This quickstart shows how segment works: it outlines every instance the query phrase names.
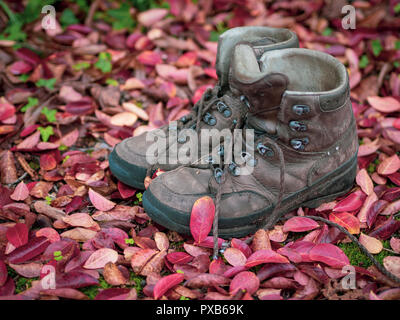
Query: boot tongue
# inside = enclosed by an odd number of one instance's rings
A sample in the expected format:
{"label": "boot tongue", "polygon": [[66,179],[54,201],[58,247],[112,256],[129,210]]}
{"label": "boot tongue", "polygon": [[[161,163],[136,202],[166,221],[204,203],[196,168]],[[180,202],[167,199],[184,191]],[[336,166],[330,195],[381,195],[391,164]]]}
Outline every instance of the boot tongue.
{"label": "boot tongue", "polygon": [[244,95],[249,102],[249,108],[247,124],[251,127],[258,131],[263,131],[272,134],[276,131],[276,114],[279,110],[281,98],[288,85],[288,78],[283,74],[269,71],[265,64],[261,64],[261,69],[255,53],[251,46],[240,44],[236,46],[232,59],[230,83],[231,90],[237,94]]}

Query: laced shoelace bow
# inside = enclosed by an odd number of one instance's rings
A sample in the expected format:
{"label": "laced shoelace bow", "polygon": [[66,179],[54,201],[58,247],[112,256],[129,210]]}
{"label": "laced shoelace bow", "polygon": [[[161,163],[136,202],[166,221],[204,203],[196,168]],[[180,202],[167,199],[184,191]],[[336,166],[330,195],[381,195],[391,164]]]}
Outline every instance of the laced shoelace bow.
{"label": "laced shoelace bow", "polygon": [[[200,129],[200,124],[204,116],[220,98],[221,90],[221,86],[217,85],[212,89],[207,89],[203,94],[199,101],[194,105],[191,112],[187,115],[179,119],[178,118],[177,132],[185,128],[190,128],[195,129],[198,134]],[[154,164],[147,169],[146,174],[146,178],[151,176],[152,172],[160,165],[158,158]],[[167,152],[169,148],[169,144],[168,143],[165,152]]]}

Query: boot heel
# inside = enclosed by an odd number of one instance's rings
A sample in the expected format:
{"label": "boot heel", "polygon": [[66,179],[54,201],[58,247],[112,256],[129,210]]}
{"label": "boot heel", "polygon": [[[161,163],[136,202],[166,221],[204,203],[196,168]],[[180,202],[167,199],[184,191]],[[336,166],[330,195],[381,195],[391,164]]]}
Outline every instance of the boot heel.
{"label": "boot heel", "polygon": [[325,178],[326,182],[321,184],[316,196],[312,199],[308,200],[301,205],[304,207],[315,208],[323,204],[334,200],[338,197],[345,194],[352,189],[356,175],[357,167],[357,157],[354,157],[346,168],[342,169],[342,168],[337,169],[337,171],[329,175],[329,177]]}

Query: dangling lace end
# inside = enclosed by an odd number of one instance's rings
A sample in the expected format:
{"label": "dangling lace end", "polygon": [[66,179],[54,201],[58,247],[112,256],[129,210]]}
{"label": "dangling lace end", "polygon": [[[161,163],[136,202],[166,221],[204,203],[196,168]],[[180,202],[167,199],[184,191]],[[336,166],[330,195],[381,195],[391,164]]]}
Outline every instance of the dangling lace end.
{"label": "dangling lace end", "polygon": [[216,207],[215,212],[213,224],[213,246],[214,244],[213,251],[213,260],[219,259],[218,258],[219,247],[218,240],[218,227],[219,213],[220,209],[221,195],[222,189],[220,184],[219,183],[216,196],[216,200],[215,207]]}

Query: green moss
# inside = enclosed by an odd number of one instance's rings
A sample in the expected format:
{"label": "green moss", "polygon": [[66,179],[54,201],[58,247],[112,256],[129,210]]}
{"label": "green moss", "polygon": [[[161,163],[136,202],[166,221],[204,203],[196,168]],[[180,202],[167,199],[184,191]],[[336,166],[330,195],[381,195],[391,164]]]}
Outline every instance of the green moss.
{"label": "green moss", "polygon": [[105,289],[112,288],[112,285],[108,284],[103,277],[104,276],[100,276],[99,279],[99,285],[95,285],[82,288],[79,289],[80,291],[89,297],[89,299],[94,299],[97,295],[98,294],[100,289]]}
{"label": "green moss", "polygon": [[135,288],[138,295],[138,296],[142,294],[143,287],[146,283],[145,278],[141,276],[136,275],[134,272],[131,272],[130,275],[130,279],[131,283],[135,283],[126,287],[131,288]]}
{"label": "green moss", "polygon": [[[363,253],[355,243],[342,243],[337,245],[342,249],[349,259],[351,264],[352,265],[361,267],[366,268],[372,265],[372,263],[368,257]],[[383,263],[383,259],[387,256],[390,256],[391,254],[389,251],[383,250],[378,254],[374,255],[375,259],[381,264]],[[385,248],[390,249],[389,239],[382,242],[384,247]]]}

